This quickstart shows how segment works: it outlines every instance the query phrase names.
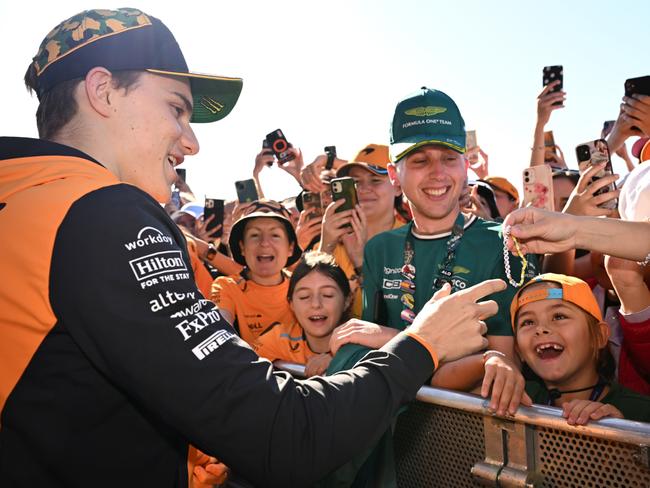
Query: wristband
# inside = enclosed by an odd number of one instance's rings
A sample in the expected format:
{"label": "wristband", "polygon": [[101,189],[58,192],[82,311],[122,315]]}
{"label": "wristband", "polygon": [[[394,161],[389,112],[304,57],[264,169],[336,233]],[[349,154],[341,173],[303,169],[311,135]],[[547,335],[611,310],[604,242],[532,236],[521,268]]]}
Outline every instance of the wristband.
{"label": "wristband", "polygon": [[434,371],[438,369],[439,364],[439,360],[438,356],[436,352],[433,348],[426,340],[416,333],[408,330],[407,329],[404,333],[418,342],[424,347],[426,348],[430,355],[434,364]]}
{"label": "wristband", "polygon": [[208,245],[208,249],[206,255],[206,259],[210,261],[216,256],[217,252],[217,250],[213,243],[209,243]]}
{"label": "wristband", "polygon": [[497,356],[502,358],[506,358],[506,355],[500,351],[496,350],[488,350],[483,353],[483,364],[485,364],[489,358]]}

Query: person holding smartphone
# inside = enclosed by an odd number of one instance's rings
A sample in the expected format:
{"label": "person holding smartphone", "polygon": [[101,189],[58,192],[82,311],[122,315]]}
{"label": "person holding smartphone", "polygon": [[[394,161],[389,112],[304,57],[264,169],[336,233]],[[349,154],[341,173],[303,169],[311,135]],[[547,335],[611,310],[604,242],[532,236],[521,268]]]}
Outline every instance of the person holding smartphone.
{"label": "person holding smartphone", "polygon": [[339,199],[328,206],[323,217],[322,233],[319,250],[333,254],[335,258],[350,280],[354,281],[355,297],[352,309],[354,316],[360,317],[362,306],[360,283],[364,249],[367,241],[378,234],[404,225],[404,221],[394,209],[399,203],[401,192],[392,185],[388,176],[389,153],[387,145],[368,144],[356,154],[354,158],[339,168],[336,173],[337,177],[351,177],[355,180],[358,204],[354,210],[336,212],[344,202]]}
{"label": "person holding smartphone", "polygon": [[86,10],[55,25],[29,60],[25,83],[40,98],[36,121],[40,138],[0,137],[0,227],[9,238],[0,239],[0,359],[0,486],[116,487],[123,486],[188,487],[188,444],[199,446],[207,455],[227,460],[228,466],[259,486],[308,486],[370,444],[403,404],[411,400],[435,367],[484,347],[482,318],[496,313],[495,302],[476,302],[505,286],[496,279],[451,297],[441,292],[423,310],[410,329],[343,375],[327,379],[296,381],[289,374],[274,371],[271,363],[258,357],[237,335],[218,309],[197,290],[183,235],[160,205],[170,200],[176,166],[200,149],[191,124],[214,122],[227,116],[235,106],[242,87],[242,79],[191,73],[171,31],[158,19],[134,8]]}

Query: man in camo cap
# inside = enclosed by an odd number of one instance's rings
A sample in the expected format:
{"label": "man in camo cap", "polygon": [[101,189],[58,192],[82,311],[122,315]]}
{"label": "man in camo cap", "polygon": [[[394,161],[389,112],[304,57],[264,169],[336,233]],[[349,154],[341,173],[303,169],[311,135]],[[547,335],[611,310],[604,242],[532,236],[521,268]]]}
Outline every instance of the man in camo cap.
{"label": "man in camo cap", "polygon": [[[196,288],[183,235],[159,205],[169,199],[176,166],[200,149],[189,122],[213,122],[226,116],[236,104],[243,80],[191,73],[171,32],[157,19],[136,9],[87,10],[59,24],[43,41],[24,78],[40,100],[36,116],[40,139],[0,138],[0,268],[4,273],[0,285],[0,486],[175,486],[188,486],[187,455],[189,443],[222,460],[259,486],[307,486],[357,453],[385,429],[400,405],[411,399],[437,363],[482,347],[480,315],[494,313],[494,304],[474,304],[476,315],[450,332],[442,322],[454,322],[455,310],[469,305],[456,298],[431,307],[418,323],[347,373],[331,379],[300,382],[283,373],[274,373],[270,362],[261,360],[239,339],[217,309]],[[492,283],[463,299],[471,303],[500,285]]]}

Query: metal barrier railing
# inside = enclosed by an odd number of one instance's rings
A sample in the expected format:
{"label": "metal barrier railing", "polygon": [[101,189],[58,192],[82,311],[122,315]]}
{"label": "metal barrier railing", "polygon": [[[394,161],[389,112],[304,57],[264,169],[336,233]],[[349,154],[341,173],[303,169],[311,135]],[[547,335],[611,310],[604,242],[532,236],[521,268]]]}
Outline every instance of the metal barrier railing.
{"label": "metal barrier railing", "polygon": [[[424,386],[418,391],[417,398],[397,420],[394,436],[397,474],[399,487],[469,487],[474,486],[531,487],[631,487],[650,488],[650,424],[617,419],[606,419],[583,426],[570,426],[562,416],[561,409],[543,406],[520,407],[514,417],[499,417],[489,413],[487,400],[474,395]],[[304,366],[285,362],[276,362],[276,366],[296,376],[304,376]]]}

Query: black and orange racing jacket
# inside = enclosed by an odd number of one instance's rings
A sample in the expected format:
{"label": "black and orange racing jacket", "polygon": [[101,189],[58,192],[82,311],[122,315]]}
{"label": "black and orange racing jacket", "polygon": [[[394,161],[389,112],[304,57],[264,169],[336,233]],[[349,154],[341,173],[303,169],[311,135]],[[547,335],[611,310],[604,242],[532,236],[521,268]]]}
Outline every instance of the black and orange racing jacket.
{"label": "black and orange racing jacket", "polygon": [[383,350],[370,353],[355,369],[326,380],[296,381],[286,373],[274,372],[270,362],[258,358],[235,334],[216,309],[196,288],[183,236],[156,201],[136,187],[121,183],[93,158],[69,147],[34,139],[0,138],[0,440],[0,486],[49,486],[172,487],[187,485],[186,453],[190,442],[260,486],[306,486],[353,456],[383,433],[400,404],[412,398],[434,366],[426,349],[409,336],[400,336]]}

